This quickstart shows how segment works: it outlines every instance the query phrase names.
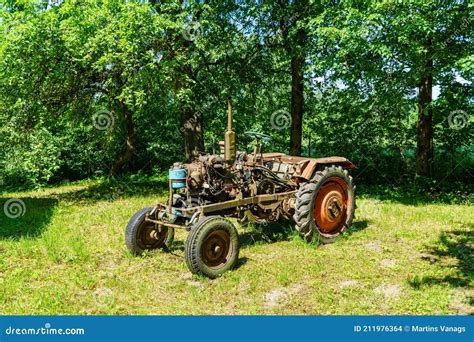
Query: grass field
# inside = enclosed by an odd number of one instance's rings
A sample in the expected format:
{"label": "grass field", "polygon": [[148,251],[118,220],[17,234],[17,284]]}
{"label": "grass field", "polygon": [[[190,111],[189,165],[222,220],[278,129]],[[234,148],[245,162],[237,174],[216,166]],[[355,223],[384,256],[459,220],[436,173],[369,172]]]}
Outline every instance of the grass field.
{"label": "grass field", "polygon": [[[172,252],[154,251],[142,257],[133,257],[125,250],[123,232],[128,219],[138,210],[165,197],[164,188],[159,182],[131,183],[89,181],[29,192],[2,193],[0,202],[0,314],[308,314],[473,314],[473,206],[469,197],[457,204],[437,200],[431,201],[401,193],[386,193],[360,188],[355,221],[352,230],[334,244],[323,246],[308,244],[295,235],[290,225],[285,224],[269,227],[239,227],[242,245],[238,267],[216,280],[193,276],[188,272],[183,257],[184,233],[178,232]],[[7,217],[3,211],[5,201],[19,198],[25,205],[24,215],[17,218]]]}

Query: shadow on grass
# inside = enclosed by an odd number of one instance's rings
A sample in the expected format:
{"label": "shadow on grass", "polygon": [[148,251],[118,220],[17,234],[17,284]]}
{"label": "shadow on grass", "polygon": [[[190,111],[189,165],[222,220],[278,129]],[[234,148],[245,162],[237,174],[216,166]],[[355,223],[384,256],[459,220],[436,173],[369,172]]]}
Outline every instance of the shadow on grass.
{"label": "shadow on grass", "polygon": [[[119,199],[127,198],[138,196],[156,195],[158,197],[162,196],[166,188],[165,182],[155,181],[146,181],[132,182],[113,179],[109,179],[86,187],[78,190],[62,193],[54,193],[54,188],[51,194],[43,197],[26,197],[18,198],[0,197],[0,239],[11,239],[16,240],[22,237],[35,237],[39,236],[50,222],[53,212],[59,201],[94,203],[100,201],[108,201],[112,202]],[[8,209],[5,204],[10,200]],[[5,214],[7,210],[9,215]]]}
{"label": "shadow on grass", "polygon": [[49,198],[34,198],[27,197],[23,198],[0,198],[0,239],[10,239],[17,240],[22,237],[35,237],[39,236],[50,222],[54,209],[57,205],[58,200]]}
{"label": "shadow on grass", "polygon": [[355,221],[353,222],[351,227],[345,234],[351,235],[355,233],[359,232],[367,228],[369,222],[366,220],[362,220],[360,221]]}
{"label": "shadow on grass", "polygon": [[[250,231],[247,231],[240,235],[241,247],[246,247],[257,244],[272,243],[280,241],[287,241],[299,235],[291,221],[284,221],[282,222],[278,222],[265,225],[256,226],[256,228]],[[365,220],[361,221],[355,221],[349,230],[343,234],[351,235],[363,230],[368,227],[368,221]]]}
{"label": "shadow on grass", "polygon": [[472,184],[461,184],[455,186],[442,188],[441,186],[433,185],[432,187],[426,186],[418,186],[415,184],[408,184],[403,186],[371,185],[372,186],[362,185],[358,186],[357,191],[357,196],[384,201],[396,202],[407,205],[420,205],[433,203],[454,204],[471,203],[473,199],[474,187]]}
{"label": "shadow on grass", "polygon": [[240,246],[243,248],[253,245],[267,243],[272,243],[280,241],[288,241],[293,237],[297,235],[297,233],[293,226],[291,222],[287,221],[280,221],[278,222],[270,223],[258,225],[249,225],[243,233],[239,235]]}
{"label": "shadow on grass", "polygon": [[[448,232],[442,232],[436,245],[428,248],[428,254],[421,256],[424,260],[441,265],[445,264],[448,267],[456,269],[455,275],[441,276],[430,276],[416,277],[408,282],[413,288],[418,289],[424,286],[430,286],[442,284],[448,284],[452,287],[469,287],[474,270],[474,250],[472,246],[474,239],[474,231],[471,224],[465,227],[471,227],[471,230],[456,230]],[[471,304],[474,300],[474,298],[470,298]]]}
{"label": "shadow on grass", "polygon": [[184,252],[185,248],[185,240],[174,240],[170,248],[166,248],[165,251],[170,253],[173,255],[181,258],[182,256],[178,254],[174,253],[177,251]]}
{"label": "shadow on grass", "polygon": [[71,202],[76,202],[85,201],[89,203],[94,203],[100,201],[108,201],[112,202],[116,200],[140,196],[150,196],[155,195],[159,197],[163,196],[167,191],[167,183],[163,181],[128,181],[117,179],[107,179],[96,184],[90,185],[83,189],[51,195],[55,198]]}
{"label": "shadow on grass", "polygon": [[245,265],[249,260],[249,258],[245,257],[239,257],[239,258],[236,263],[234,267],[234,269],[237,269]]}
{"label": "shadow on grass", "polygon": [[[245,227],[243,232],[239,228],[239,237],[240,247],[244,248],[252,245],[264,243],[274,243],[274,242],[290,240],[291,237],[297,234],[290,222],[284,221],[282,222],[273,223],[265,225],[249,226]],[[176,251],[184,252],[185,248],[185,241],[174,240],[170,250],[168,252],[174,253]]]}

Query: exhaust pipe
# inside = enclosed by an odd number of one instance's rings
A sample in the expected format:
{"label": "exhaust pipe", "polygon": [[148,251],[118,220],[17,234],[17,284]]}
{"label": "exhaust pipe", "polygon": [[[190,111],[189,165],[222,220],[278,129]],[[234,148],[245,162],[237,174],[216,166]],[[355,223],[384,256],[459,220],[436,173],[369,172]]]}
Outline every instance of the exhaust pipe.
{"label": "exhaust pipe", "polygon": [[235,162],[236,154],[236,135],[232,128],[232,99],[229,95],[228,100],[228,124],[227,129],[225,133],[224,140],[224,158],[226,162],[231,163]]}

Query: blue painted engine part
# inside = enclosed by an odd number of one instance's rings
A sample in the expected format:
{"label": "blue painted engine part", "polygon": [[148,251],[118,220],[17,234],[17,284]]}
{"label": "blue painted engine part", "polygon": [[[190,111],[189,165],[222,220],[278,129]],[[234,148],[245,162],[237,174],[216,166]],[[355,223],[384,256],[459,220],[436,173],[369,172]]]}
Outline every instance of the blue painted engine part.
{"label": "blue painted engine part", "polygon": [[187,170],[184,166],[180,165],[179,166],[175,166],[171,169],[169,171],[169,178],[171,182],[171,185],[172,189],[181,189],[186,187],[187,171]]}

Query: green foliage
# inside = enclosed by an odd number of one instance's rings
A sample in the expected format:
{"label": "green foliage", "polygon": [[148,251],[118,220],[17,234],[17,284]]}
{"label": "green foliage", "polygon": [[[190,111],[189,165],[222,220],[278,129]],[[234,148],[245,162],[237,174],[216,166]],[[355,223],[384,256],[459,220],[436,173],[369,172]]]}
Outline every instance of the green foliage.
{"label": "green foliage", "polygon": [[[48,1],[8,0],[0,4],[0,57],[0,178],[8,184],[34,186],[67,179],[79,179],[106,175],[126,149],[130,136],[127,118],[133,123],[134,156],[126,165],[124,172],[158,173],[175,161],[183,159],[182,109],[192,108],[198,120],[202,115],[206,152],[216,150],[226,123],[226,98],[231,94],[234,99],[234,118],[239,150],[250,149],[253,140],[242,132],[256,129],[275,138],[267,150],[289,151],[289,128],[275,129],[271,123],[272,113],[290,110],[290,57],[304,48],[305,106],[303,129],[303,154],[315,156],[344,155],[360,166],[356,172],[359,182],[399,184],[413,179],[416,138],[417,103],[415,90],[427,56],[434,59],[434,83],[439,89],[439,97],[432,103],[435,153],[434,176],[439,180],[467,180],[472,169],[472,83],[459,81],[473,79],[471,4],[466,1],[428,1],[310,2],[240,1],[236,3],[190,1],[186,2],[66,0],[52,6]],[[109,115],[107,129],[97,129],[95,120],[100,113]],[[301,29],[306,33],[305,44],[298,46],[290,44]],[[465,123],[454,127],[449,118],[454,116]]]}
{"label": "green foliage", "polygon": [[[24,186],[36,186],[47,183],[56,173],[60,166],[60,147],[61,143],[59,138],[54,136],[43,127],[27,136],[25,140],[20,141],[15,139],[19,146],[14,149],[9,148],[5,145],[1,146],[2,156],[0,167],[2,167],[3,182],[7,184],[18,184]],[[8,132],[13,136],[14,132]],[[9,134],[4,131],[3,134]],[[10,142],[15,140],[11,138]]]}

